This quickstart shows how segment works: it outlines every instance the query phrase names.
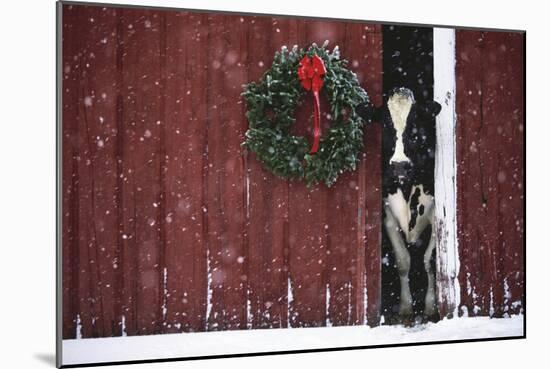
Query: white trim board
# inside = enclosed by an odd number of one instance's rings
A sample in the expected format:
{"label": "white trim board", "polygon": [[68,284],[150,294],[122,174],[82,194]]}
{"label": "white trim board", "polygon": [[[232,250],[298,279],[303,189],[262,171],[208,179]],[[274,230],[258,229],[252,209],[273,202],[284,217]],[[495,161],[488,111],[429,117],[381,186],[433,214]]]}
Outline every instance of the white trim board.
{"label": "white trim board", "polygon": [[435,185],[435,223],[437,258],[436,266],[438,302],[440,310],[447,316],[458,316],[458,307],[460,303],[460,288],[458,280],[459,262],[456,221],[456,136],[455,132],[456,124],[455,97],[456,90],[455,69],[455,30],[446,28],[434,28],[433,33],[434,77],[434,99],[441,104],[442,109],[436,119]]}

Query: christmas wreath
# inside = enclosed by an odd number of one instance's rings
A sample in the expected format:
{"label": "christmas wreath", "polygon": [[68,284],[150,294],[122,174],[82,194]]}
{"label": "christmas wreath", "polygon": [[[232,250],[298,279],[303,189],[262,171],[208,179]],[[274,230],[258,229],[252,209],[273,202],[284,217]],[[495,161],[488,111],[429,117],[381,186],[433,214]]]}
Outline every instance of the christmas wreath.
{"label": "christmas wreath", "polygon": [[[327,49],[328,41],[322,47],[312,44],[306,51],[295,46],[290,50],[283,46],[280,52],[276,52],[271,68],[266,71],[260,81],[247,84],[243,93],[248,108],[246,115],[249,125],[243,146],[256,153],[257,159],[276,175],[281,177],[303,179],[310,185],[323,182],[330,187],[336,180],[339,174],[347,170],[355,170],[359,154],[363,145],[363,121],[356,110],[359,105],[366,106],[369,102],[367,94],[360,86],[355,74],[347,68],[347,61],[340,58],[338,45],[330,53]],[[306,137],[292,135],[290,131],[295,121],[294,112],[307,90],[313,92],[315,113],[314,142],[310,150]],[[321,136],[319,97],[319,91],[324,91],[330,106],[330,116],[331,122],[329,130]]]}

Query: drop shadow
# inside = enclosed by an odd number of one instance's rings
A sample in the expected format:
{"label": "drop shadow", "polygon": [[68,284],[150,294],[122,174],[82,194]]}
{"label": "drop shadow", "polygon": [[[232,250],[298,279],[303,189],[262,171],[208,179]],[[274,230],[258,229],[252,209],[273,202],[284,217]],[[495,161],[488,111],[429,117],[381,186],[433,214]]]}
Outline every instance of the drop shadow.
{"label": "drop shadow", "polygon": [[51,353],[35,353],[34,357],[38,360],[42,362],[52,366],[52,367],[56,367],[56,358],[55,354]]}

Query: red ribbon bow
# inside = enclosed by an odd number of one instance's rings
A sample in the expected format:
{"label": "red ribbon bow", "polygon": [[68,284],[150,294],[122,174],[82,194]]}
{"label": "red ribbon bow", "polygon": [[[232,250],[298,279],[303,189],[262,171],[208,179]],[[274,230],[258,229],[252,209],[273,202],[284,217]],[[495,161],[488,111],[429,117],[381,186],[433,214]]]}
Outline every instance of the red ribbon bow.
{"label": "red ribbon bow", "polygon": [[323,60],[316,54],[311,58],[306,55],[303,57],[299,64],[298,71],[298,76],[302,85],[307,91],[312,90],[314,97],[314,143],[309,154],[317,153],[321,134],[320,115],[319,92],[323,85],[323,78],[326,73],[326,69]]}

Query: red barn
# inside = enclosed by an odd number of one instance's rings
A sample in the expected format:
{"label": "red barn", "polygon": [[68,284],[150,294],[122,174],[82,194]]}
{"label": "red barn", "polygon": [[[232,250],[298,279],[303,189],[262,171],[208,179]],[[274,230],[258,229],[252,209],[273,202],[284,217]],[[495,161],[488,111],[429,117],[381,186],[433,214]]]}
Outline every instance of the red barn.
{"label": "red barn", "polygon": [[[308,46],[311,42],[336,44],[374,103],[382,104],[384,85],[384,33],[381,24],[332,20],[127,8],[64,5],[62,10],[61,111],[62,208],[62,338],[138,335],[174,332],[339,325],[379,325],[382,306],[381,128],[376,122],[365,130],[364,149],[357,171],[343,173],[332,188],[320,185],[309,188],[302,182],[281,180],[267,171],[241,146],[247,126],[241,85],[259,79],[271,63],[274,52],[284,45]],[[436,122],[437,140],[435,172],[438,307],[441,316],[484,315],[499,317],[524,312],[524,172],[524,72],[525,34],[515,32],[432,28],[433,97],[444,107]],[[308,133],[312,105],[306,101],[297,111],[297,132]]]}

